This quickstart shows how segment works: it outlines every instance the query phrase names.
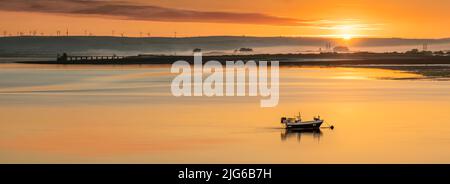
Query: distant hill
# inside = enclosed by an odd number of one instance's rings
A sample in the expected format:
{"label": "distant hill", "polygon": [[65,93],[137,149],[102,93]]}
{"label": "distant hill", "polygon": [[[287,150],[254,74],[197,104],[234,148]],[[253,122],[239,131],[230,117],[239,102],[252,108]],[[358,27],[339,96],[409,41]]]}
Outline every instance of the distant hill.
{"label": "distant hill", "polygon": [[[204,51],[233,50],[240,48],[274,47],[279,46],[293,46],[301,48],[305,46],[314,47],[324,47],[325,43],[330,42],[338,44],[342,39],[302,37],[256,37],[222,36],[200,37],[171,38],[165,37],[136,38],[132,37],[81,36],[64,36],[54,37],[32,36],[24,36],[20,37],[0,37],[0,57],[28,56],[45,57],[53,57],[58,53],[66,52],[73,54],[107,54],[128,55],[136,55],[142,53],[163,53],[186,52],[191,51],[196,48],[200,48]],[[413,39],[391,38],[355,38],[351,40],[351,47],[378,47],[391,46],[414,45],[420,45],[424,43],[433,44],[446,44],[450,43],[450,38],[440,39]]]}

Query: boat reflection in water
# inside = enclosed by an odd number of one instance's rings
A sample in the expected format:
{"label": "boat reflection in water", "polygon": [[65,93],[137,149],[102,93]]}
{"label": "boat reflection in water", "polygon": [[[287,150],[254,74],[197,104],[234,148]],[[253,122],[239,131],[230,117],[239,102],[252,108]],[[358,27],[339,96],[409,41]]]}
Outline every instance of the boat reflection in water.
{"label": "boat reflection in water", "polygon": [[314,139],[318,139],[316,140],[320,141],[320,137],[324,135],[320,129],[284,129],[282,133],[281,131],[281,140],[284,141],[289,140],[287,139],[292,139],[296,138],[300,143],[302,136],[308,137],[312,137]]}

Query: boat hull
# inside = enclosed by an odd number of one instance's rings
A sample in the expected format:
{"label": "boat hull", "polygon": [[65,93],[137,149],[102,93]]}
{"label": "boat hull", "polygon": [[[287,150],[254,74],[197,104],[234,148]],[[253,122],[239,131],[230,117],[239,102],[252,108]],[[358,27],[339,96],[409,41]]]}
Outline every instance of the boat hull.
{"label": "boat hull", "polygon": [[286,123],[286,128],[293,129],[319,129],[321,125],[324,122],[322,121],[312,121],[310,122],[293,123]]}

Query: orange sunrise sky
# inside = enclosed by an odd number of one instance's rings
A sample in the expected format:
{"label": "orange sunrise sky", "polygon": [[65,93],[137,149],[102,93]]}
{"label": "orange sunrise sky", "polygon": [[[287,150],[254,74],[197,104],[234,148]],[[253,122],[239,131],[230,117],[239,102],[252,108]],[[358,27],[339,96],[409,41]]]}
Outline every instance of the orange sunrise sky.
{"label": "orange sunrise sky", "polygon": [[15,36],[19,32],[26,34],[34,32],[38,35],[56,35],[57,29],[65,34],[67,28],[70,35],[83,35],[90,34],[100,36],[120,35],[129,36],[145,36],[149,33],[153,36],[173,36],[175,31],[180,36],[242,35],[253,36],[319,36],[348,38],[359,37],[392,37],[415,38],[441,38],[450,37],[450,0],[442,0],[427,1],[421,0],[380,0],[376,1],[362,0],[278,0],[240,1],[234,0],[222,1],[200,0],[122,0],[118,1],[82,0],[0,0],[0,30],[2,36],[10,34]]}

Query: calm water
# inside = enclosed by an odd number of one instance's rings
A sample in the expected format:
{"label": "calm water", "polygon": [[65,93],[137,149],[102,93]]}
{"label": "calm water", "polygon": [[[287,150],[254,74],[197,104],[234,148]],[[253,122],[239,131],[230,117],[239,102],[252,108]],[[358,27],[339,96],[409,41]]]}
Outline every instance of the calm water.
{"label": "calm water", "polygon": [[[450,163],[450,81],[414,80],[391,80],[387,79],[418,78],[422,76],[391,70],[355,68],[282,68],[280,72],[280,102],[276,108],[259,108],[260,97],[171,97],[170,83],[174,75],[170,74],[168,66],[61,66],[0,64],[0,163]],[[279,122],[280,116],[292,116],[299,110],[306,120],[318,114],[330,124],[335,124],[335,130],[323,129],[319,132],[286,132]]]}

